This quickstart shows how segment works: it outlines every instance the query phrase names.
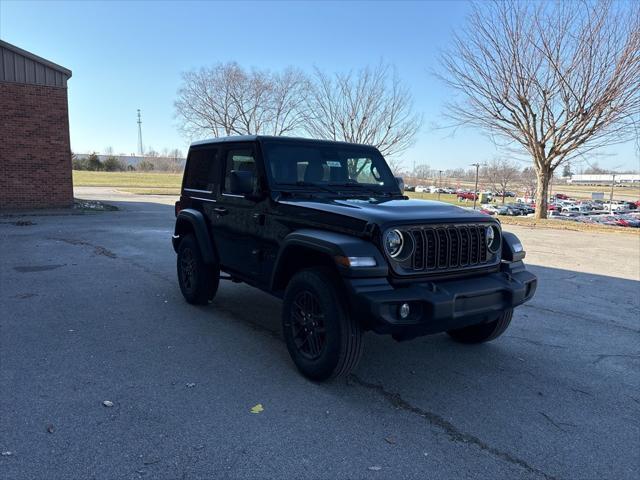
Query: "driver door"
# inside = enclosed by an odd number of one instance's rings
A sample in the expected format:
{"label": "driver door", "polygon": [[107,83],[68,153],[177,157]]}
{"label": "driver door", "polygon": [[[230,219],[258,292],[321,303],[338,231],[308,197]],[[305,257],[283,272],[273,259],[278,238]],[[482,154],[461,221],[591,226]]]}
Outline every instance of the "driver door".
{"label": "driver door", "polygon": [[229,173],[234,170],[247,171],[254,173],[255,179],[254,190],[257,190],[259,169],[257,168],[256,147],[254,143],[231,144],[223,149],[222,165],[223,171],[220,193],[217,200],[212,226],[218,249],[223,270],[232,273],[243,279],[257,281],[260,276],[260,234],[259,230],[261,217],[259,213],[261,203],[230,192]]}

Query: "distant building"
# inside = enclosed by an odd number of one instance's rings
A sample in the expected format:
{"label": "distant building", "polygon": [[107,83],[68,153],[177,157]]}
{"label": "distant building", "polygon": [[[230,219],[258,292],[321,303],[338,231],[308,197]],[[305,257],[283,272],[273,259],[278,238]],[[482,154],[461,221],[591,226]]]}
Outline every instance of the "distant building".
{"label": "distant building", "polygon": [[[567,180],[567,183],[572,184],[597,185],[611,185],[613,178],[613,174],[585,174],[581,175],[572,175],[570,179]],[[640,183],[640,174],[615,174],[615,184]]]}
{"label": "distant building", "polygon": [[0,210],[57,207],[71,206],[73,202],[72,171],[69,132],[67,82],[73,73],[68,69],[0,40]]}

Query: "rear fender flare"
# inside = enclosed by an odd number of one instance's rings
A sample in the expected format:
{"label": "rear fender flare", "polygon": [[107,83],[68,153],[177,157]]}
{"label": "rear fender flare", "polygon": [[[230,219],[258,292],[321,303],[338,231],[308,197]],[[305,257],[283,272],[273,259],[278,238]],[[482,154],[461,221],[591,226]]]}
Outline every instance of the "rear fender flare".
{"label": "rear fender flare", "polygon": [[174,232],[173,241],[174,248],[176,252],[181,238],[183,238],[186,232],[192,232],[196,238],[203,260],[207,264],[211,264],[216,263],[217,257],[212,240],[204,215],[199,211],[192,209],[182,209],[179,213],[176,219],[176,223]]}

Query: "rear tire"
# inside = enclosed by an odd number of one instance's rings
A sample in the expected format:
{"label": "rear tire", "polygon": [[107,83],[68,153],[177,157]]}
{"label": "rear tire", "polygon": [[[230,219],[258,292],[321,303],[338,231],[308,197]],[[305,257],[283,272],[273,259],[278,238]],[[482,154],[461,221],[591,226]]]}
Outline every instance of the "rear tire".
{"label": "rear tire", "polygon": [[350,316],[344,300],[335,286],[339,284],[334,273],[330,269],[319,268],[304,270],[294,275],[285,291],[282,314],[284,338],[291,357],[299,371],[307,378],[317,381],[348,375],[357,365],[362,353],[362,330],[360,324]]}
{"label": "rear tire", "polygon": [[193,235],[187,235],[181,241],[178,248],[177,263],[177,271],[180,289],[186,301],[192,304],[204,305],[214,298],[218,288],[220,272],[218,264],[210,265],[204,263],[197,241]]}
{"label": "rear tire", "polygon": [[447,333],[455,340],[461,343],[470,344],[474,344],[486,342],[493,340],[505,332],[510,324],[512,317],[513,309],[509,309],[502,312],[497,319],[488,323],[474,325],[454,330],[449,330]]}

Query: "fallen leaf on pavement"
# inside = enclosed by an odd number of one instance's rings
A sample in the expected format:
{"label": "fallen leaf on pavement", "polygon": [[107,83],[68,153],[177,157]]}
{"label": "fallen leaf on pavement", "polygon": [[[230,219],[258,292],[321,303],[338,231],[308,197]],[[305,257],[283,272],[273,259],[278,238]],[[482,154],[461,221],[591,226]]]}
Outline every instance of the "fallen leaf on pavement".
{"label": "fallen leaf on pavement", "polygon": [[253,414],[258,414],[264,411],[262,404],[258,404],[251,408],[250,412]]}
{"label": "fallen leaf on pavement", "polygon": [[385,441],[390,444],[396,444],[396,438],[392,436],[385,437]]}
{"label": "fallen leaf on pavement", "polygon": [[54,432],[54,428],[53,424],[49,424],[46,429],[46,430],[48,433],[52,433]]}
{"label": "fallen leaf on pavement", "polygon": [[105,407],[113,407],[114,405],[114,403],[112,401],[106,400],[102,402]]}
{"label": "fallen leaf on pavement", "polygon": [[382,469],[382,467],[380,466],[372,466],[368,467],[368,470],[374,471],[378,471]]}

